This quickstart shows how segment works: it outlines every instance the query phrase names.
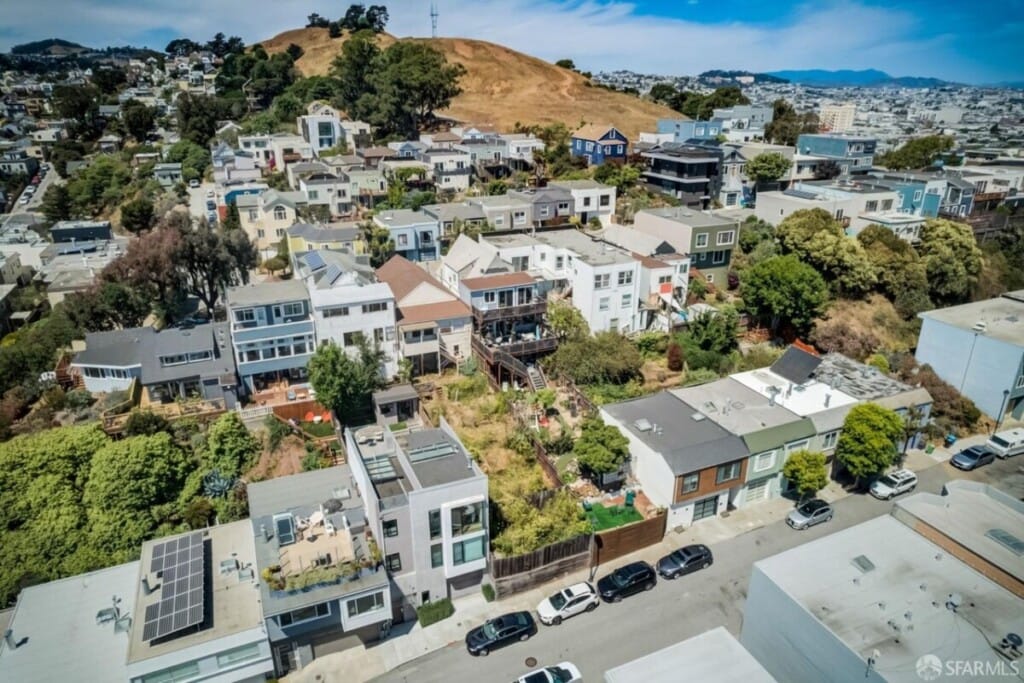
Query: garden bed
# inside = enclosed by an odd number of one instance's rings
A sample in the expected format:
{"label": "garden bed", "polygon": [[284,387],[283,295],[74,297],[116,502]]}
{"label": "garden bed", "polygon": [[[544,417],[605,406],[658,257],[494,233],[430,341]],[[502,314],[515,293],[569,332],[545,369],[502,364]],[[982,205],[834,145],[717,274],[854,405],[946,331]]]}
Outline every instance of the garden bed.
{"label": "garden bed", "polygon": [[313,421],[303,421],[298,424],[303,432],[315,438],[322,438],[332,436],[335,434],[333,423],[326,421],[317,422]]}

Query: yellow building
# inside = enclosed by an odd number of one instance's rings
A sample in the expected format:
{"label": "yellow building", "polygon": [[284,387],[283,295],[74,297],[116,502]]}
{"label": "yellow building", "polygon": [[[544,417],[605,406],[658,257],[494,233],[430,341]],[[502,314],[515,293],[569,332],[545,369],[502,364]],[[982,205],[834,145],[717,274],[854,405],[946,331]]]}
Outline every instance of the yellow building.
{"label": "yellow building", "polygon": [[290,226],[287,231],[289,248],[290,253],[311,251],[318,249],[346,249],[354,254],[366,254],[366,244],[358,223],[354,222],[336,222],[327,224],[314,224],[300,223]]}

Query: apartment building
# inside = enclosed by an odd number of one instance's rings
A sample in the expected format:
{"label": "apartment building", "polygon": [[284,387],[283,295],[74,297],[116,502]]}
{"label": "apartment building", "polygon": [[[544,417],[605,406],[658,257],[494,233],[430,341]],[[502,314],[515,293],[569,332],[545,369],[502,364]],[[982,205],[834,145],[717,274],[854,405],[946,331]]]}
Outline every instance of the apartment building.
{"label": "apartment building", "polygon": [[428,166],[435,185],[438,191],[459,193],[468,190],[473,172],[473,163],[470,153],[456,149],[438,149],[434,148],[423,152],[420,158]]}
{"label": "apartment building", "polygon": [[344,133],[341,127],[341,117],[338,111],[329,105],[321,102],[313,102],[307,106],[308,114],[296,118],[296,127],[302,137],[310,146],[314,156],[319,157],[321,152],[335,147],[344,141]]}
{"label": "apartment building", "polygon": [[866,173],[871,169],[878,144],[876,139],[872,137],[829,133],[801,134],[798,138],[796,147],[799,154],[823,157],[838,163],[843,174]]}
{"label": "apartment building", "polygon": [[836,104],[823,105],[820,110],[819,117],[820,130],[836,133],[845,133],[850,130],[853,126],[856,113],[856,105],[852,103]]}
{"label": "apartment building", "polygon": [[439,428],[413,428],[397,434],[379,425],[344,430],[345,446],[356,487],[364,498],[368,526],[379,541],[384,564],[392,578],[392,602],[396,616],[407,619],[415,618],[415,608],[439,599],[456,597],[477,591],[487,567],[488,543],[488,479],[472,459],[454,431],[442,417]]}
{"label": "apartment building", "polygon": [[494,226],[496,230],[509,230],[529,227],[533,224],[532,201],[507,194],[505,195],[470,197],[465,201],[472,206],[479,207],[484,214],[488,223]]}
{"label": "apartment building", "polygon": [[229,288],[226,293],[226,303],[231,330],[231,340],[243,392],[249,394],[276,386],[286,386],[305,383],[307,376],[307,364],[316,348],[315,326],[308,293],[303,282],[299,279],[246,285]]}
{"label": "apartment building", "polygon": [[487,223],[487,217],[484,211],[479,205],[475,205],[468,202],[454,203],[424,205],[421,209],[424,213],[438,221],[442,239],[452,239],[458,230],[473,227],[484,227]]}
{"label": "apartment building", "polygon": [[326,207],[332,217],[350,216],[354,211],[354,205],[350,194],[351,183],[348,177],[343,174],[325,173],[315,173],[300,178],[298,182],[299,191],[305,194],[308,207],[321,206]]}
{"label": "apartment building", "polygon": [[575,198],[570,190],[550,185],[544,188],[534,188],[508,192],[508,197],[529,203],[534,226],[566,225],[570,218],[576,215]]}
{"label": "apartment building", "polygon": [[642,173],[644,181],[651,190],[672,196],[687,206],[705,209],[711,207],[711,202],[719,196],[722,181],[721,176],[722,150],[716,145],[701,145],[685,143],[667,142],[641,152],[645,167]]}
{"label": "apartment building", "polygon": [[697,211],[683,207],[669,207],[658,209],[639,210],[634,217],[634,229],[662,240],[673,246],[676,252],[689,255],[691,267],[699,270],[706,280],[717,285],[726,284],[732,253],[738,242],[739,224],[737,219],[723,214]]}

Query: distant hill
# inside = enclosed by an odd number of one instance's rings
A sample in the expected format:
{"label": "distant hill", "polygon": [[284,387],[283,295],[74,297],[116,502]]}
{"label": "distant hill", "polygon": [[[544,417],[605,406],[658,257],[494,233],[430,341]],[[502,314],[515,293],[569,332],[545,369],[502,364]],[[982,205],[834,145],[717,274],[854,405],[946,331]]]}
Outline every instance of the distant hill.
{"label": "distant hill", "polygon": [[800,70],[778,71],[767,74],[795,83],[812,86],[835,87],[899,87],[922,88],[939,87],[952,84],[941,79],[922,77],[894,77],[885,72],[873,69],[866,70]]}
{"label": "distant hill", "polygon": [[[583,121],[613,124],[634,141],[641,130],[652,130],[657,119],[679,117],[678,113],[668,108],[634,96],[590,85],[585,77],[576,72],[490,42],[458,38],[398,38],[382,33],[377,42],[383,47],[400,40],[427,43],[442,52],[448,61],[462,64],[468,72],[459,82],[464,92],[454,99],[450,108],[437,114],[470,123],[487,124],[503,130],[511,130],[517,121],[524,124],[562,122],[573,130]],[[282,52],[292,42],[305,51],[295,65],[305,75],[322,75],[327,73],[346,38],[331,39],[324,28],[304,28],[284,32],[261,43],[268,53]]]}
{"label": "distant hill", "polygon": [[779,77],[775,75],[763,73],[757,73],[739,70],[709,70],[698,75],[698,79],[707,80],[716,79],[720,78],[725,79],[734,79],[738,77],[753,77],[755,83],[787,83],[787,79]]}
{"label": "distant hill", "polygon": [[87,52],[91,49],[79,44],[65,40],[56,38],[52,38],[18,45],[11,47],[10,53],[16,55],[48,55],[61,56],[83,52]]}

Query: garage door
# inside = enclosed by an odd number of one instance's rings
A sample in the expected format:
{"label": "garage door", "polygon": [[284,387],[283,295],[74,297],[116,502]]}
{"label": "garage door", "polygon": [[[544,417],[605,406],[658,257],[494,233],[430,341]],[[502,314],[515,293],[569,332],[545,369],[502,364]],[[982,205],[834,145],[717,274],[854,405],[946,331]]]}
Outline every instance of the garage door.
{"label": "garage door", "polygon": [[745,502],[757,502],[765,499],[768,493],[771,477],[767,477],[750,482],[747,486],[747,490],[745,498]]}
{"label": "garage door", "polygon": [[697,521],[709,517],[715,516],[717,512],[717,506],[718,496],[714,496],[697,502],[694,505],[693,521]]}

